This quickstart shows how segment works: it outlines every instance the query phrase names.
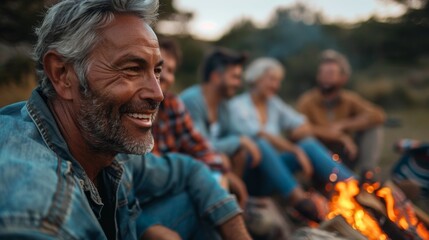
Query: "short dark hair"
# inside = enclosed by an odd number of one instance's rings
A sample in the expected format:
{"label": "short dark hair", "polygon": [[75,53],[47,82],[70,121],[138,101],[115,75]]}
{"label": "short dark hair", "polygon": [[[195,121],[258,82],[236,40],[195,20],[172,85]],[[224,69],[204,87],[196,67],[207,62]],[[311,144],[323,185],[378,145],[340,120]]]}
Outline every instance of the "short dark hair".
{"label": "short dark hair", "polygon": [[206,55],[201,68],[202,76],[202,82],[208,82],[210,78],[211,73],[215,71],[221,71],[225,70],[228,66],[235,65],[243,65],[247,59],[247,54],[243,53],[239,53],[229,49],[218,47],[213,49]]}
{"label": "short dark hair", "polygon": [[160,49],[166,52],[172,56],[176,61],[177,64],[181,64],[180,63],[182,59],[182,53],[180,48],[177,42],[174,40],[170,38],[160,38],[159,41],[159,45]]}

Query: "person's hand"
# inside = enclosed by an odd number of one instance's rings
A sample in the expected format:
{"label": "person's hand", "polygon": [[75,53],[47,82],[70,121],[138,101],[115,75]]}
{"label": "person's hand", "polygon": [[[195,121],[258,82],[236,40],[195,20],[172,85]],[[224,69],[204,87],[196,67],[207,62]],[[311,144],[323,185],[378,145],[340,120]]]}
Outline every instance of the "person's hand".
{"label": "person's hand", "polygon": [[231,193],[235,195],[239,204],[243,210],[245,206],[248,198],[248,193],[245,185],[241,179],[233,173],[229,172],[230,173],[225,174],[226,178],[228,179],[229,189]]}
{"label": "person's hand", "polygon": [[296,157],[302,168],[304,176],[308,179],[311,179],[312,176],[314,171],[312,164],[307,155],[300,147],[296,147],[293,152],[293,153]]}
{"label": "person's hand", "polygon": [[231,170],[232,167],[230,159],[224,154],[220,154],[221,162],[222,160],[222,165],[223,169],[228,170],[226,171]]}
{"label": "person's hand", "polygon": [[234,174],[239,177],[243,177],[244,175],[245,170],[246,172],[247,151],[242,148],[241,148],[232,156],[231,161],[232,168],[231,169]]}
{"label": "person's hand", "polygon": [[219,226],[218,229],[222,239],[227,240],[251,240],[252,238],[247,231],[246,227],[244,223],[243,217],[241,214],[234,216]]}
{"label": "person's hand", "polygon": [[344,129],[345,131],[343,124],[339,122],[340,123],[335,123],[330,125],[328,128],[328,129],[332,135],[333,136],[334,136],[339,139],[340,138],[344,135]]}
{"label": "person's hand", "polygon": [[181,238],[178,233],[168,228],[161,225],[155,225],[148,228],[141,237],[141,240],[181,240]]}
{"label": "person's hand", "polygon": [[399,140],[394,144],[394,150],[399,153],[403,153],[407,151],[408,150],[419,147],[421,145],[421,141],[412,139],[405,139],[407,138]]}
{"label": "person's hand", "polygon": [[240,141],[241,145],[242,149],[243,148],[251,155],[252,159],[251,167],[253,168],[259,165],[259,164],[261,160],[261,154],[258,147],[255,143],[254,141],[247,137],[241,137]]}
{"label": "person's hand", "polygon": [[344,135],[341,137],[341,141],[350,160],[355,160],[357,156],[358,150],[358,149],[357,145],[356,145],[351,137],[347,135]]}
{"label": "person's hand", "polygon": [[227,177],[225,176],[227,175],[222,175],[219,180],[219,184],[221,187],[227,191],[230,191],[229,181]]}

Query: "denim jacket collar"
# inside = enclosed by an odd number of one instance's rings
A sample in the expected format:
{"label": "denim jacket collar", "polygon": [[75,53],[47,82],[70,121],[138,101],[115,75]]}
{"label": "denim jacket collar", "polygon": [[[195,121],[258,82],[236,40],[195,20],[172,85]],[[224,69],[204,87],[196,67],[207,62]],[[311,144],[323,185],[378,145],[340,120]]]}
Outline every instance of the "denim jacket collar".
{"label": "denim jacket collar", "polygon": [[[89,178],[82,167],[77,160],[74,159],[58,127],[54,117],[47,103],[47,100],[39,88],[38,88],[33,91],[31,96],[27,102],[26,107],[29,115],[35,124],[41,135],[46,145],[60,158],[72,162],[72,171],[77,178],[81,187],[90,197],[96,205],[90,204],[94,212],[99,217],[103,204],[97,189],[93,183]],[[105,169],[115,183],[116,186],[118,186],[124,170],[122,165],[115,159],[111,165]]]}

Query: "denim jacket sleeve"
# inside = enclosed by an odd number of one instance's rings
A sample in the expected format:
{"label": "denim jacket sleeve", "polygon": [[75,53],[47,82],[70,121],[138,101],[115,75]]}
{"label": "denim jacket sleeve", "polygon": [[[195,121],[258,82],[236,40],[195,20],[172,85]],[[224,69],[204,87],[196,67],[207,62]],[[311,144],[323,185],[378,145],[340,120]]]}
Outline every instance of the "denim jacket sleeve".
{"label": "denim jacket sleeve", "polygon": [[209,223],[215,226],[220,225],[234,216],[240,213],[241,211],[234,197],[226,192],[217,182],[212,176],[208,168],[203,164],[187,156],[175,153],[171,153],[158,158],[151,154],[147,154],[144,160],[140,159],[132,159],[126,164],[132,164],[133,178],[135,192],[136,196],[141,204],[148,202],[157,197],[187,191],[200,216],[208,220]]}

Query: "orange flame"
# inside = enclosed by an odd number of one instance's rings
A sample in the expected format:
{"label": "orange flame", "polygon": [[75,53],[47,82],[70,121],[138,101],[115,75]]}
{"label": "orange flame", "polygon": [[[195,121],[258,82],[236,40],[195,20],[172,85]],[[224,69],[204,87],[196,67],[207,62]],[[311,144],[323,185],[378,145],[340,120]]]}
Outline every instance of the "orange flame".
{"label": "orange flame", "polygon": [[[329,212],[326,218],[331,219],[338,215],[342,215],[351,226],[360,232],[369,239],[387,239],[388,237],[383,232],[374,218],[366,212],[364,208],[354,199],[360,192],[357,180],[352,179],[352,180],[337,183],[334,187],[336,194],[329,203]],[[396,195],[396,200],[390,188],[386,187],[380,188],[380,183],[376,183],[370,184],[365,182],[362,187],[368,193],[375,193],[377,197],[383,199],[385,203],[386,211],[388,218],[402,229],[408,231],[417,233],[421,239],[429,239],[429,232],[425,226],[418,219],[411,204],[405,199],[402,202],[400,196]]]}
{"label": "orange flame", "polygon": [[355,200],[355,196],[357,196],[360,191],[357,180],[353,179],[345,182],[340,182],[335,185],[336,195],[332,197],[331,201],[329,203],[329,207],[330,211],[327,216],[328,219],[331,219],[338,215],[341,215],[345,218],[349,225],[360,232],[370,240],[384,240],[388,238],[383,232],[374,218],[366,212],[364,208]]}
{"label": "orange flame", "polygon": [[406,230],[410,230],[412,227],[422,239],[429,239],[429,232],[424,225],[420,223],[414,212],[412,207],[410,203],[405,202],[401,208],[395,208],[395,200],[393,196],[392,192],[390,188],[384,187],[377,191],[376,195],[381,198],[384,199],[386,207],[387,214],[389,219],[397,224],[401,229]]}

